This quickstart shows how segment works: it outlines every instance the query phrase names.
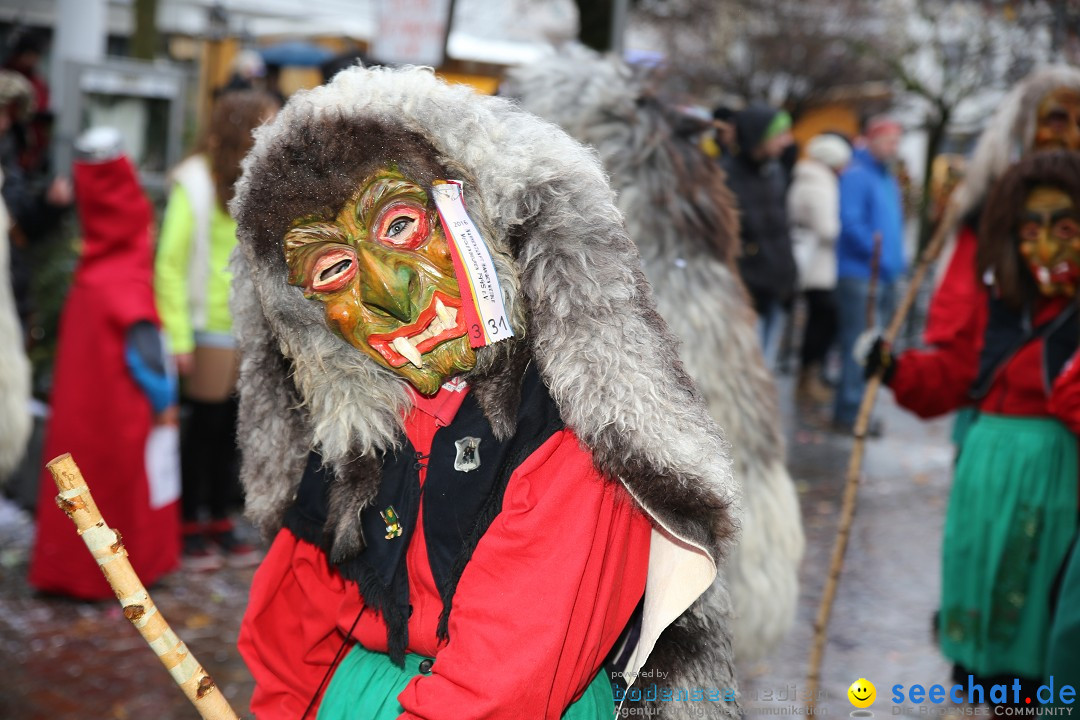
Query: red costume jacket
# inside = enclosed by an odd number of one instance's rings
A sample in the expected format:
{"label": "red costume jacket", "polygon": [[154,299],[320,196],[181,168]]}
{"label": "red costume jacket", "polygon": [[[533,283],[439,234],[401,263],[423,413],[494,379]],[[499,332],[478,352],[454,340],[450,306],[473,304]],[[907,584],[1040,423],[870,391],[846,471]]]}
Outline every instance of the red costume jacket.
{"label": "red costume jacket", "polygon": [[[1080,402],[1069,402],[1080,397],[1075,361],[1070,363],[1047,388],[1044,369],[1045,341],[1037,339],[1026,344],[994,375],[988,391],[978,399],[972,399],[971,390],[978,376],[989,316],[990,299],[988,290],[977,276],[975,256],[977,244],[974,233],[966,226],[960,230],[954,254],[942,282],[932,298],[924,339],[931,348],[927,350],[909,350],[899,357],[890,385],[899,404],[922,417],[934,417],[974,403],[981,411],[997,414],[1058,417],[1073,433],[1080,433]],[[1031,321],[1037,326],[1050,321],[1073,301],[1064,298],[1043,300],[1035,309]]]}
{"label": "red costume jacket", "polygon": [[[126,366],[124,337],[133,324],[144,320],[158,325],[152,289],[151,207],[140,188],[135,170],[126,156],[102,163],[76,163],[73,172],[84,245],[62,316],[44,455],[46,460],[69,451],[84,474],[106,522],[122,534],[133,567],[147,586],[178,565],[180,546],[178,502],[152,507],[146,468],[146,446],[153,422],[152,405]],[[55,506],[56,487],[49,471],[42,470],[37,508],[37,533],[30,566],[29,582],[36,588],[91,599],[111,598],[114,594],[67,516]]]}
{"label": "red costume jacket", "polygon": [[[416,676],[399,696],[406,720],[467,717],[514,718],[559,718],[566,707],[583,693],[621,633],[643,594],[649,553],[650,523],[620,484],[607,481],[594,469],[590,455],[570,430],[557,431],[512,472],[500,512],[476,547],[454,594],[448,641],[438,641],[436,629],[444,606],[429,567],[422,522],[418,524],[406,554],[409,585],[408,651],[437,658],[430,675]],[[257,682],[250,710],[261,720],[300,718],[358,614],[359,619],[352,637],[370,650],[387,651],[387,627],[379,613],[365,611],[357,584],[343,580],[321,551],[283,528],[255,576],[238,646]],[[445,389],[431,399],[418,397],[406,421],[406,434],[416,452],[428,455],[436,430],[451,423],[466,394]],[[420,481],[423,485],[427,468],[420,469]]]}

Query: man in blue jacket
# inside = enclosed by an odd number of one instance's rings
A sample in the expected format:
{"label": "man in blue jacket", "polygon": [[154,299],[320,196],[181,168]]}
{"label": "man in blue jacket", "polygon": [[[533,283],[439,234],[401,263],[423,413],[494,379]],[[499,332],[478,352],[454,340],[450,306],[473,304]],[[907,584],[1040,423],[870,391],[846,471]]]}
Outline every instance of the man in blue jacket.
{"label": "man in blue jacket", "polygon": [[[864,387],[862,368],[857,365],[852,353],[857,338],[866,328],[866,315],[876,236],[880,236],[881,246],[877,285],[875,318],[880,325],[888,322],[894,308],[896,282],[905,270],[903,243],[903,214],[900,188],[889,167],[896,157],[902,129],[898,122],[880,115],[870,120],[865,128],[866,146],[855,151],[851,164],[840,178],[841,233],[837,245],[838,279],[836,297],[839,310],[839,337],[842,361],[840,383],[835,401],[834,424],[839,431],[850,431],[854,423]],[[871,434],[879,434],[881,429],[872,427]]]}

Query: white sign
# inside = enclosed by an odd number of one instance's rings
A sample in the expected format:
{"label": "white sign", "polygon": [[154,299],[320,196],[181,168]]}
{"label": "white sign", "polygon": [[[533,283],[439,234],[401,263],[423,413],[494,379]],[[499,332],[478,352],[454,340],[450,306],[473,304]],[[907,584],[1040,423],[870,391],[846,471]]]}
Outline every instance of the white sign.
{"label": "white sign", "polygon": [[181,493],[181,485],[179,447],[179,428],[175,425],[166,424],[154,426],[149,435],[145,449],[145,462],[150,494],[150,509],[158,509],[178,500]]}
{"label": "white sign", "polygon": [[450,11],[450,0],[377,0],[377,29],[371,43],[371,56],[378,62],[390,64],[413,64],[437,67],[443,63],[444,57],[443,52]]}

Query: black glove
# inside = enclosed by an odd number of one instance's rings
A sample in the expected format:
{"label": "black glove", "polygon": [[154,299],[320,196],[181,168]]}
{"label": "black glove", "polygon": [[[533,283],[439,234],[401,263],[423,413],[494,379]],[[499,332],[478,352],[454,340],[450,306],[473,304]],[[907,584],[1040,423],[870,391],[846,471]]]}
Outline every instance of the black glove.
{"label": "black glove", "polygon": [[865,358],[864,373],[864,379],[868,380],[876,374],[881,373],[882,381],[885,385],[890,385],[892,378],[896,371],[898,359],[891,351],[891,346],[879,335],[875,340]]}

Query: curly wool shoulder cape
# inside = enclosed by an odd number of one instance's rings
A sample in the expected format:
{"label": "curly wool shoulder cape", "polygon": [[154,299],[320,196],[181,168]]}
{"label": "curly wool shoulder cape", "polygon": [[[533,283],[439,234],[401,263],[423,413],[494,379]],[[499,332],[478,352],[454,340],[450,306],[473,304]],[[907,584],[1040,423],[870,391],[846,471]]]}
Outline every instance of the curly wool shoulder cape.
{"label": "curly wool shoulder cape", "polygon": [[681,343],[681,358],[704,397],[712,416],[725,430],[742,494],[744,515],[739,541],[724,568],[734,605],[733,627],[736,656],[741,663],[758,659],[778,644],[793,624],[798,596],[798,571],[804,547],[798,496],[785,464],[785,448],[775,384],[764,363],[756,329],[757,320],[732,262],[739,236],[736,200],[726,185],[723,169],[680,132],[680,124],[689,122],[657,96],[655,80],[614,57],[604,56],[582,47],[568,47],[558,55],[509,71],[501,90],[520,101],[522,107],[560,125],[575,138],[596,148],[607,171],[630,237],[637,245],[661,315]]}
{"label": "curly wool shoulder cape", "polygon": [[[407,403],[405,381],[371,361],[328,328],[322,306],[288,284],[281,239],[297,216],[333,218],[363,178],[389,162],[423,185],[444,177],[463,180],[469,212],[491,250],[516,337],[479,350],[477,367],[466,376],[497,436],[512,436],[522,374],[533,361],[566,423],[590,450],[601,473],[621,481],[654,523],[641,633],[625,670],[631,681],[639,671],[653,670],[673,688],[734,688],[726,588],[713,579],[737,529],[737,491],[721,434],[679,360],[675,341],[658,314],[634,244],[629,240],[598,159],[555,126],[527,114],[506,101],[442,83],[428,69],[353,69],[340,73],[331,84],[295,95],[272,122],[258,130],[231,207],[239,227],[232,306],[241,354],[239,429],[248,515],[265,534],[275,533],[292,501],[309,451],[317,446],[333,474],[326,534],[332,562],[344,561],[362,550],[356,512],[372,501],[379,481],[377,454],[401,438],[401,412]],[[736,702],[661,703],[661,718],[737,715]]]}

